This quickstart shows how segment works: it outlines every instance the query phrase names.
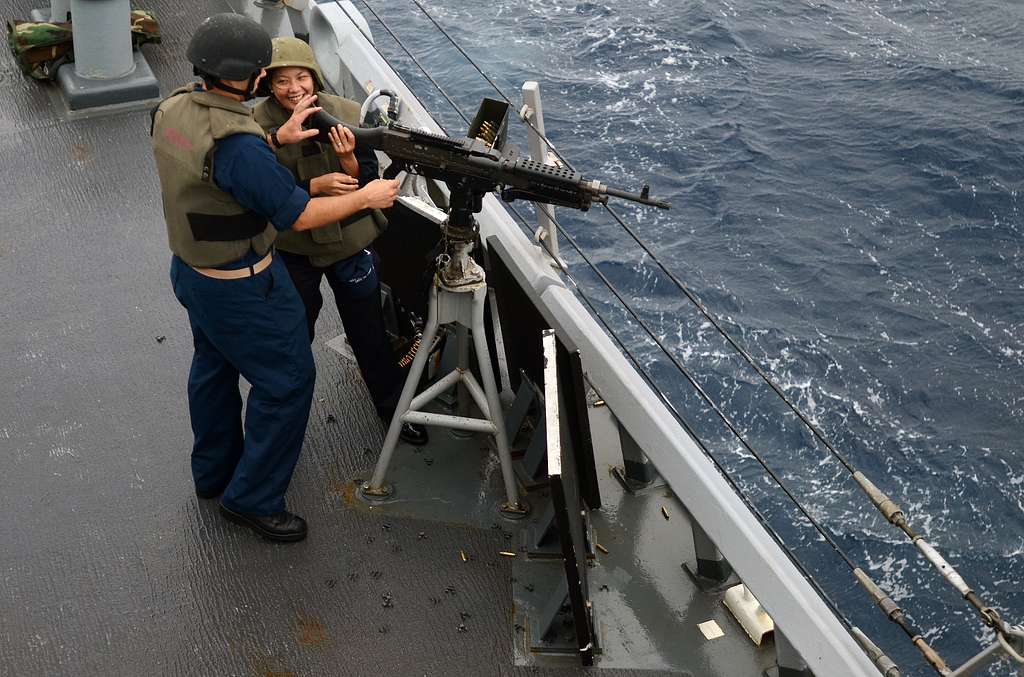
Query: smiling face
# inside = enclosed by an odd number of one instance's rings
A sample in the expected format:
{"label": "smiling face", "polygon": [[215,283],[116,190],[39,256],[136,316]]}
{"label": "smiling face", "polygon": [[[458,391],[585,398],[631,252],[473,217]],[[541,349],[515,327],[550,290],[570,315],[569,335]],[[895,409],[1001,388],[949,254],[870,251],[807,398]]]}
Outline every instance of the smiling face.
{"label": "smiling face", "polygon": [[315,81],[310,71],[303,67],[281,67],[273,70],[269,75],[271,93],[281,106],[291,112],[301,99],[314,93]]}

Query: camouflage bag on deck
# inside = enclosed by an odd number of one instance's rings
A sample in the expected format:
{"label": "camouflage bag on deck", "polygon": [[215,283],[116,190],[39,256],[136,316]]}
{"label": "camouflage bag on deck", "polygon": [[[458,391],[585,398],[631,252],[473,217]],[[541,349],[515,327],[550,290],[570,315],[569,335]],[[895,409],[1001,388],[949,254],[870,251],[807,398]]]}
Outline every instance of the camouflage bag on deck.
{"label": "camouflage bag on deck", "polygon": [[[72,22],[51,23],[47,22],[8,21],[8,41],[11,50],[22,72],[38,80],[54,80],[60,66],[74,61],[72,29]],[[133,10],[130,17],[132,46],[134,50],[144,43],[160,43],[159,27],[152,12],[141,10]]]}
{"label": "camouflage bag on deck", "polygon": [[13,54],[22,72],[36,79],[51,80],[55,78],[59,66],[72,60],[72,31],[70,23],[53,23],[14,21],[8,21],[8,40]]}

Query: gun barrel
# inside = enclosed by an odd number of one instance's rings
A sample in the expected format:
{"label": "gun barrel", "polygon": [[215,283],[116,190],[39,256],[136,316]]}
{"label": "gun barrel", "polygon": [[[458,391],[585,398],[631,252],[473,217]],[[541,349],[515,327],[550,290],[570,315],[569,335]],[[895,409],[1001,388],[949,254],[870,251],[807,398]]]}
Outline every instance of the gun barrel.
{"label": "gun barrel", "polygon": [[668,202],[651,198],[644,193],[646,192],[636,193],[625,191],[611,187],[606,187],[604,192],[611,196],[632,201],[638,203],[663,209],[670,209],[671,205]]}

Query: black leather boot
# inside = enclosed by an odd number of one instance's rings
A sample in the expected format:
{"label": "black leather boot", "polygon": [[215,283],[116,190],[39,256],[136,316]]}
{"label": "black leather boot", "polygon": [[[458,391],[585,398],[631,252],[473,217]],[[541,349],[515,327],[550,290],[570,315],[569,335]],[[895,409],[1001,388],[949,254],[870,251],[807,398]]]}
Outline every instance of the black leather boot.
{"label": "black leather boot", "polygon": [[294,542],[303,540],[308,532],[306,521],[298,515],[285,511],[272,515],[267,516],[246,514],[233,511],[220,504],[219,509],[221,514],[230,521],[249,528],[268,540],[279,542]]}

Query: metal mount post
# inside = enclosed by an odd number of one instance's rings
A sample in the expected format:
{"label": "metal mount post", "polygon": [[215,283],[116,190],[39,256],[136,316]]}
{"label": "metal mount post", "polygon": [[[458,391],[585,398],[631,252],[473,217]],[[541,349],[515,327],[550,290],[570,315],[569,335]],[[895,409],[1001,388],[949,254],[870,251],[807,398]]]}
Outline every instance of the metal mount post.
{"label": "metal mount post", "polygon": [[[367,501],[384,500],[392,495],[393,488],[384,482],[399,436],[401,425],[407,422],[489,434],[495,439],[504,484],[505,500],[498,509],[507,518],[518,519],[528,515],[528,505],[519,499],[501,404],[491,364],[485,334],[484,311],[487,300],[487,287],[484,272],[469,255],[475,235],[472,214],[453,205],[451,220],[443,229],[448,242],[447,253],[442,255],[439,268],[430,291],[427,321],[421,341],[422,345],[431,345],[441,325],[455,324],[459,343],[457,367],[415,396],[415,390],[426,365],[429,351],[420,349],[415,356],[383,444],[382,451],[371,479],[360,487],[360,493]],[[462,386],[482,414],[482,418],[425,412],[423,407],[454,386]],[[470,334],[483,386],[479,385],[469,366],[469,346]],[[463,398],[459,411],[468,415],[468,398]]]}

